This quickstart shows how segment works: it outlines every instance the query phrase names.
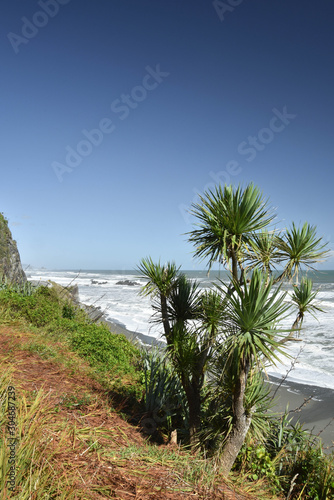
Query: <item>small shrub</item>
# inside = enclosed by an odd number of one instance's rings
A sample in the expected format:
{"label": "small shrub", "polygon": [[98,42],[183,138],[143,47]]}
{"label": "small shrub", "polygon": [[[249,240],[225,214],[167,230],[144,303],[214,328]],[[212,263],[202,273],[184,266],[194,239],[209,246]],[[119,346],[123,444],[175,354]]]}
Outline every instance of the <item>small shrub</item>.
{"label": "small shrub", "polygon": [[271,432],[262,443],[255,441],[245,444],[240,453],[235,464],[235,469],[242,474],[246,474],[251,481],[265,479],[272,492],[288,495],[290,500],[325,500],[334,499],[334,455],[325,455],[321,443],[317,437],[311,434],[298,422],[293,425],[289,413],[285,413],[281,418],[272,421]]}
{"label": "small shrub", "polygon": [[334,457],[324,455],[320,443],[318,447],[309,446],[306,450],[302,450],[297,453],[295,462],[292,468],[289,459],[290,454],[287,453],[285,457],[286,462],[284,471],[290,477],[298,474],[296,481],[295,495],[290,498],[299,498],[298,495],[303,494],[302,498],[306,500],[328,500],[334,498]]}
{"label": "small shrub", "polygon": [[70,333],[68,341],[71,348],[78,352],[78,354],[88,360],[90,364],[99,370],[100,374],[108,378],[111,386],[121,392],[133,395],[137,398],[141,397],[143,386],[141,382],[142,376],[140,357],[140,351],[123,335],[112,334],[106,325],[91,324],[85,323],[83,324],[68,320],[68,332]]}
{"label": "small shrub", "polygon": [[65,303],[62,310],[62,317],[68,319],[74,319],[76,312],[74,306],[69,303]]}
{"label": "small shrub", "polygon": [[278,493],[282,491],[282,488],[279,477],[277,475],[277,464],[278,458],[274,459],[271,458],[264,445],[250,444],[247,446],[245,445],[242,449],[235,464],[235,467],[244,471],[242,472],[247,472],[248,478],[252,481],[257,481],[261,478],[265,478],[270,486],[273,493]]}
{"label": "small shrub", "polygon": [[45,287],[39,287],[33,295],[23,295],[12,289],[0,290],[0,301],[3,307],[7,309],[13,319],[24,319],[34,326],[40,327],[49,324],[56,318],[60,316],[59,303],[52,290]]}

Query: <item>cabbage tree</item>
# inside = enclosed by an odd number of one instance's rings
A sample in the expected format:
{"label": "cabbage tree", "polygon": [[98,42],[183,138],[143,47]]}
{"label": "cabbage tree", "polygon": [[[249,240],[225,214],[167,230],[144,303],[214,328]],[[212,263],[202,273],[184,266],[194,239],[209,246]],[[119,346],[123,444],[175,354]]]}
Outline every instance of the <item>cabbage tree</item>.
{"label": "cabbage tree", "polygon": [[180,273],[174,264],[168,263],[164,265],[153,262],[151,258],[143,259],[138,268],[142,276],[148,280],[142,289],[141,294],[153,296],[153,306],[156,312],[156,320],[162,322],[169,354],[177,374],[178,374],[187,399],[189,416],[189,429],[190,443],[194,444],[201,425],[202,390],[209,360],[213,353],[213,347],[219,330],[218,325],[223,315],[223,305],[219,295],[212,291],[200,295],[197,283],[187,279],[184,274]]}
{"label": "cabbage tree", "polygon": [[224,473],[228,474],[243,444],[252,420],[252,414],[256,408],[246,410],[245,397],[251,371],[255,366],[262,369],[268,363],[274,363],[279,360],[278,354],[284,354],[277,337],[281,333],[277,325],[286,314],[290,305],[284,302],[286,294],[282,293],[280,288],[272,289],[273,279],[267,280],[267,275],[256,269],[254,269],[250,282],[241,286],[235,279],[233,283],[235,291],[232,295],[228,295],[227,312],[227,321],[225,325],[225,337],[223,345],[225,364],[224,368],[232,382],[231,392],[232,402],[232,425],[224,445],[221,458]]}
{"label": "cabbage tree", "polygon": [[[282,352],[283,344],[294,337],[295,330],[302,322],[305,312],[317,310],[313,304],[314,294],[311,283],[305,280],[300,287],[295,289],[292,299],[299,309],[295,323],[287,336],[278,339],[276,322],[286,313],[288,305],[284,303],[284,295],[277,289],[273,289],[272,271],[279,265],[283,266],[283,270],[275,280],[275,284],[286,279],[298,281],[298,275],[303,266],[310,268],[328,256],[326,246],[317,235],[314,227],[306,223],[299,229],[293,223],[291,228],[278,235],[269,227],[275,216],[257,187],[251,184],[245,188],[229,186],[219,186],[213,191],[209,191],[200,196],[200,203],[193,204],[192,214],[197,220],[195,229],[189,233],[189,241],[195,245],[195,257],[208,260],[209,270],[214,262],[222,263],[230,269],[232,274],[231,285],[228,292],[222,291],[228,299],[227,314],[229,318],[223,344],[225,364],[224,370],[229,371],[229,381],[233,379],[231,429],[226,439],[221,458],[225,473],[228,473],[243,443],[252,419],[252,410],[246,410],[245,397],[248,378],[253,366],[264,366],[266,362],[274,362]],[[260,274],[261,268],[264,274]]]}
{"label": "cabbage tree", "polygon": [[244,190],[240,186],[234,190],[233,185],[217,186],[214,191],[210,190],[200,197],[200,203],[194,204],[191,212],[197,219],[196,228],[189,233],[189,240],[195,247],[195,258],[206,259],[210,270],[214,262],[226,264],[230,267],[234,279],[238,279],[239,270],[242,270],[242,257],[245,247],[252,239],[253,234],[267,227],[276,216],[269,207],[260,190],[251,183]]}
{"label": "cabbage tree", "polygon": [[283,236],[277,238],[277,247],[280,253],[280,260],[284,266],[283,273],[279,276],[279,280],[286,278],[291,282],[295,279],[297,286],[299,281],[299,274],[303,265],[307,269],[314,269],[313,265],[317,263],[322,262],[329,256],[329,251],[326,243],[323,243],[322,238],[317,236],[316,231],[316,227],[305,222],[302,227],[297,227],[293,222],[291,228],[288,228]]}

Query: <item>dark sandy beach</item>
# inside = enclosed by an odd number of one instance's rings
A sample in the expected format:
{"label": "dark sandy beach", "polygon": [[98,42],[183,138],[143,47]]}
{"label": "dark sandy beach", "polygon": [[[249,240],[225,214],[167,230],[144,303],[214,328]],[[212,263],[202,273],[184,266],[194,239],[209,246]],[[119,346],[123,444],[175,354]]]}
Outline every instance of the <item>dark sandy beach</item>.
{"label": "dark sandy beach", "polygon": [[325,447],[329,447],[329,451],[334,451],[334,392],[332,389],[286,381],[278,388],[278,383],[278,379],[271,378],[271,386],[273,394],[278,389],[275,398],[275,404],[273,411],[283,414],[287,407],[294,422],[298,421],[303,424],[304,428],[310,431],[314,435],[320,435]]}
{"label": "dark sandy beach", "polygon": [[154,346],[152,345],[164,347],[166,344],[158,341],[158,340],[151,336],[146,335],[141,333],[128,330],[123,326],[117,323],[104,319],[102,319],[102,322],[107,325],[113,333],[125,335],[131,342],[141,344],[139,345]]}

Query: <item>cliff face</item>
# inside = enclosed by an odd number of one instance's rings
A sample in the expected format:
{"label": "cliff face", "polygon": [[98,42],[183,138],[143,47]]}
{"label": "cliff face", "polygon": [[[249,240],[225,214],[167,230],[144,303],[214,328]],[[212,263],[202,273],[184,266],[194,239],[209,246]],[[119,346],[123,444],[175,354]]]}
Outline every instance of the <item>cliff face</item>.
{"label": "cliff face", "polygon": [[22,268],[20,257],[16,243],[13,239],[7,221],[0,212],[0,279],[5,276],[10,282],[17,283],[23,284],[26,280],[26,276]]}

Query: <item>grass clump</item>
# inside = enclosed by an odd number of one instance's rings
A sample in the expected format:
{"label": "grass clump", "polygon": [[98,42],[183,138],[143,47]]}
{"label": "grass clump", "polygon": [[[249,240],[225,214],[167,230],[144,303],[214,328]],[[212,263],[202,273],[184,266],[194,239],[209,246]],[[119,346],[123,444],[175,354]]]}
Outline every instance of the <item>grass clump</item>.
{"label": "grass clump", "polygon": [[[54,457],[62,448],[64,435],[58,435],[56,441],[52,432],[52,423],[53,409],[47,397],[42,391],[35,392],[28,400],[23,393],[15,401],[15,438],[10,437],[7,431],[8,413],[8,387],[11,387],[11,373],[7,368],[0,380],[0,421],[2,431],[0,435],[0,500],[11,498],[17,500],[26,500],[30,499],[41,500],[46,498],[75,499],[75,488],[69,484],[66,475],[55,469],[52,465]],[[9,474],[11,465],[8,459],[15,460],[15,476]],[[10,446],[15,442],[15,455],[11,454]],[[14,478],[10,484],[9,477]]]}
{"label": "grass clump", "polygon": [[56,357],[57,354],[54,348],[50,347],[47,345],[37,342],[32,342],[28,345],[27,349],[29,352],[38,354],[41,358],[46,359],[50,359]]}

